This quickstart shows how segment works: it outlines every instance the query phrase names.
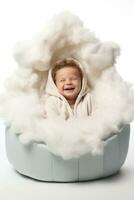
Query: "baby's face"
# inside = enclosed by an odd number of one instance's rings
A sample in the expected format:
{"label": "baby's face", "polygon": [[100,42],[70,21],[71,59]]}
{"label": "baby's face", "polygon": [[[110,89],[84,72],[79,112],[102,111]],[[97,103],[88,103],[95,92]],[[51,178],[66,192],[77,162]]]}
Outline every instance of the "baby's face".
{"label": "baby's face", "polygon": [[76,100],[77,97],[81,89],[81,76],[79,70],[76,68],[70,67],[67,67],[59,69],[56,73],[55,79],[55,83],[57,87],[60,94],[64,96],[67,100]]}

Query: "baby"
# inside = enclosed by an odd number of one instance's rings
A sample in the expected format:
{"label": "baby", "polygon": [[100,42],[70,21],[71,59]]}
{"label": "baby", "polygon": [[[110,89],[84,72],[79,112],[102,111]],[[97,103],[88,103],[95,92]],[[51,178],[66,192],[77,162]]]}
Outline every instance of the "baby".
{"label": "baby", "polygon": [[85,73],[84,70],[78,61],[74,59],[70,58],[62,60],[61,60],[57,62],[56,63],[53,68],[49,71],[48,79],[46,87],[46,94],[48,94],[48,98],[46,100],[45,107],[47,118],[52,117],[60,116],[64,118],[65,119],[67,119],[71,117],[85,117],[91,115],[91,96],[89,92],[89,88],[87,82],[87,78]]}

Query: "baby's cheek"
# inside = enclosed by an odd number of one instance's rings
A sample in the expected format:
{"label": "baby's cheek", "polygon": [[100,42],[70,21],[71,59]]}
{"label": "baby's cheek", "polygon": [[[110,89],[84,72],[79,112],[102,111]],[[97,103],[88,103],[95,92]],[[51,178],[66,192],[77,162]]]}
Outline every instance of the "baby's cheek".
{"label": "baby's cheek", "polygon": [[56,87],[57,85],[58,91],[61,91],[63,87],[61,84],[57,84]]}
{"label": "baby's cheek", "polygon": [[81,88],[81,82],[77,82],[76,84],[77,88]]}

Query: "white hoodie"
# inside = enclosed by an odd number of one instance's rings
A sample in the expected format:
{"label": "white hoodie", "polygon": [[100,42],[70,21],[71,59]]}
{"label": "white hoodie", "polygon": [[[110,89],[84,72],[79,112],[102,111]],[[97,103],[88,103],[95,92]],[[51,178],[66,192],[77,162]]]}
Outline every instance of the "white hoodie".
{"label": "white hoodie", "polygon": [[82,87],[80,92],[76,100],[73,111],[65,97],[59,93],[58,89],[55,84],[52,78],[52,69],[49,70],[48,79],[46,86],[46,90],[45,88],[46,93],[48,96],[45,103],[45,107],[46,117],[49,118],[53,118],[59,116],[65,119],[68,119],[72,117],[82,118],[91,115],[92,106],[91,103],[91,96],[90,91],[87,80],[87,77],[83,67],[82,66],[77,60],[73,59],[76,63],[78,63],[80,68],[81,68],[83,74],[82,83]]}

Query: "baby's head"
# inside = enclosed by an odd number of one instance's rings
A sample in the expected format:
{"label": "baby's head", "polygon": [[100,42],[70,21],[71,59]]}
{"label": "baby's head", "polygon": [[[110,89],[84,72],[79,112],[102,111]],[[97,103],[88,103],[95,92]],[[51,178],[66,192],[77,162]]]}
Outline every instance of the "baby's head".
{"label": "baby's head", "polygon": [[56,62],[52,71],[52,76],[56,86],[57,86],[59,93],[64,96],[67,100],[67,101],[71,101],[75,103],[75,102],[80,91],[82,86],[82,72],[78,64],[72,59],[65,59],[58,62]]}

